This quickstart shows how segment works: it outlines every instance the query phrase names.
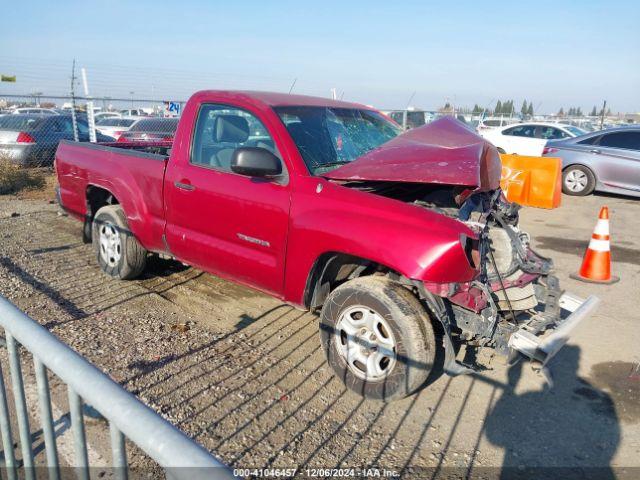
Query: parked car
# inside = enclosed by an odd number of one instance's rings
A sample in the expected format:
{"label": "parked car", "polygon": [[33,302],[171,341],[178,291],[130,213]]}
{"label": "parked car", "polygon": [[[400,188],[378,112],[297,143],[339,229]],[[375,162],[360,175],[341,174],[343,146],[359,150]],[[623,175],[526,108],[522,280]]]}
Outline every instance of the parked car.
{"label": "parked car", "polygon": [[548,142],[542,155],[562,158],[563,170],[563,192],[569,195],[581,196],[588,195],[595,191],[614,193],[632,196],[640,197],[640,127],[620,127],[614,129],[599,131],[580,136],[559,141]]}
{"label": "parked car", "polygon": [[58,112],[52,109],[36,107],[21,107],[13,110],[11,113],[16,114],[30,114],[51,115],[58,115]]}
{"label": "parked car", "polygon": [[436,342],[434,323],[440,326],[444,348],[444,372],[454,375],[473,371],[456,361],[454,341],[493,349],[517,361],[519,354],[531,358],[542,372],[548,372],[548,362],[567,340],[572,329],[594,309],[598,299],[581,300],[563,292],[551,271],[552,263],[529,248],[528,236],[518,229],[517,206],[508,203],[500,189],[501,164],[496,148],[450,116],[404,133],[396,124],[371,107],[328,99],[273,93],[203,91],[195,94],[186,104],[169,157],[118,148],[61,142],[56,158],[60,205],[72,216],[84,222],[84,240],[92,241],[100,268],[115,279],[132,279],[143,273],[149,252],[157,252],[272,295],[302,309],[320,311],[319,327],[322,346],[332,368],[345,385],[364,396],[389,400],[404,397],[422,387],[431,371],[440,341]]}
{"label": "parked car", "polygon": [[492,129],[479,130],[480,135],[495,145],[500,153],[536,156],[542,155],[543,149],[548,140],[571,138],[586,133],[585,131],[571,125],[556,124],[552,123],[529,122]]}
{"label": "parked car", "polygon": [[118,141],[123,142],[144,142],[167,141],[172,141],[178,125],[179,118],[173,118],[147,117],[135,122],[129,129],[125,131],[118,137]]}
{"label": "parked car", "polygon": [[97,121],[96,122],[96,130],[105,135],[112,137],[117,141],[123,133],[127,131],[140,120],[139,118],[129,117],[113,117],[111,118],[103,118]]}
{"label": "parked car", "polygon": [[[5,156],[15,163],[26,166],[47,166],[53,164],[54,156],[57,147],[60,140],[74,140],[71,115],[48,115],[18,114],[0,117],[0,156]],[[80,141],[89,141],[89,130],[86,120],[78,118],[77,122]],[[102,142],[113,141],[113,138],[97,133],[97,141]]]}
{"label": "parked car", "polygon": [[387,115],[405,130],[406,130],[422,126],[429,122],[432,118],[430,113],[422,110],[409,109],[407,110],[388,111]]}

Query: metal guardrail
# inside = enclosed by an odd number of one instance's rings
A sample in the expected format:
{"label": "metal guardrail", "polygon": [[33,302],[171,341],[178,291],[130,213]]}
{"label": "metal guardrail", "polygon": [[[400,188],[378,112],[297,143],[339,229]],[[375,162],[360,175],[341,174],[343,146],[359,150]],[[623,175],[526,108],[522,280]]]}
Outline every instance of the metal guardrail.
{"label": "metal guardrail", "polygon": [[49,478],[53,480],[61,478],[54,427],[47,369],[59,377],[68,387],[69,406],[75,451],[75,470],[79,479],[89,480],[89,463],[82,408],[84,400],[99,412],[109,423],[113,464],[115,477],[124,480],[129,476],[125,445],[125,436],[165,469],[167,476],[177,480],[222,479],[234,478],[230,471],[206,450],[137,399],[105,374],[0,295],[0,326],[4,328],[22,459],[23,473],[18,467],[15,456],[8,399],[1,367],[0,372],[0,436],[2,441],[7,479],[14,480],[18,478],[35,479],[34,455],[20,359],[19,343],[33,354],[39,406]]}

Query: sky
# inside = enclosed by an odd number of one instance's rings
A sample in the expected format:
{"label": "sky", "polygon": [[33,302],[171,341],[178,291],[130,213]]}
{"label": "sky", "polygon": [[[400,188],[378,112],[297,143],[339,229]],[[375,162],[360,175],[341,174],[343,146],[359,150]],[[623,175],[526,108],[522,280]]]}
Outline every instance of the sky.
{"label": "sky", "polygon": [[385,109],[413,106],[434,110],[448,101],[457,106],[493,106],[496,100],[513,99],[518,110],[523,99],[533,102],[537,113],[550,113],[573,106],[588,110],[606,100],[613,111],[640,112],[640,1],[636,0],[436,1],[277,1],[221,1],[211,0],[151,1],[32,0],[12,3],[0,30],[0,74],[17,76],[17,83],[0,83],[0,95],[29,93],[68,94],[72,62],[86,69],[91,95],[182,100],[198,89],[242,89],[288,91],[294,82],[293,93],[327,96],[334,87],[339,97]]}

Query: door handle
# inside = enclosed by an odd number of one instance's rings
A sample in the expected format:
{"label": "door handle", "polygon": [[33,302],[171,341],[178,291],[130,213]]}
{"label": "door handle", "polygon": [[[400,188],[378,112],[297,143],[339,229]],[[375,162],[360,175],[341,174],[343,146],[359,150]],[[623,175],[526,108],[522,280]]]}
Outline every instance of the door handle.
{"label": "door handle", "polygon": [[192,184],[188,183],[181,182],[175,181],[177,182],[174,182],[175,187],[180,189],[188,191],[192,191],[196,189],[195,188]]}
{"label": "door handle", "polygon": [[601,150],[597,149],[591,149],[590,152],[596,154],[600,154],[601,152]]}

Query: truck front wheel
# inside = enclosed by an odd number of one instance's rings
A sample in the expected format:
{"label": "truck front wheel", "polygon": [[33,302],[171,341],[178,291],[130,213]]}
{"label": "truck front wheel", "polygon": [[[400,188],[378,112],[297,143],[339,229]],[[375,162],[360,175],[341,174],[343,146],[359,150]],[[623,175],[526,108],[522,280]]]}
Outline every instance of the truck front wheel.
{"label": "truck front wheel", "polygon": [[429,317],[417,298],[407,289],[383,277],[371,276],[353,279],[341,285],[330,294],[323,306],[320,322],[320,333],[322,345],[329,363],[348,388],[368,398],[390,401],[402,398],[413,393],[425,383],[434,363],[436,345],[434,333]]}
{"label": "truck front wheel", "polygon": [[139,276],[145,268],[147,256],[147,251],[141,246],[128,227],[125,214],[119,205],[109,205],[101,208],[97,211],[92,223],[92,240],[99,264],[103,271],[113,277],[121,279],[133,279]]}

